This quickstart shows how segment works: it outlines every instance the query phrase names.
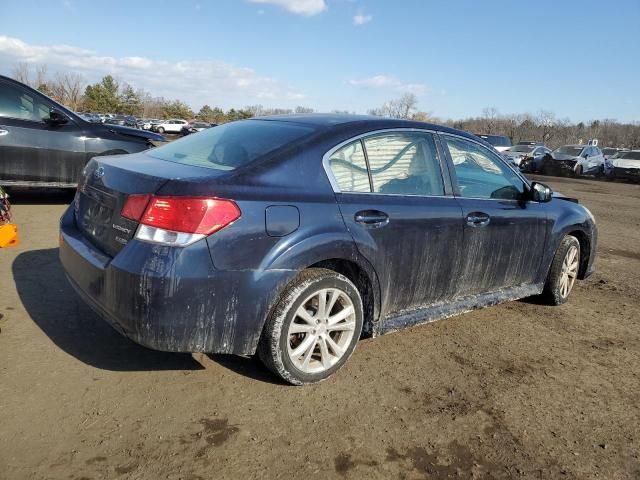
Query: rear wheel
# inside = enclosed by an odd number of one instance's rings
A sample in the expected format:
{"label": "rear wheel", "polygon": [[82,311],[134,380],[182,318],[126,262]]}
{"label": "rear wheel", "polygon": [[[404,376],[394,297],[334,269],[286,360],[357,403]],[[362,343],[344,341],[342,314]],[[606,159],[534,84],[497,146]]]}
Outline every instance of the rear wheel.
{"label": "rear wheel", "polygon": [[299,385],[318,382],[328,377],[344,365],[354,350],[362,330],[363,320],[363,310],[361,297],[355,285],[346,277],[330,270],[322,269],[308,269],[303,272],[288,287],[267,321],[259,344],[258,353],[264,364],[276,374],[289,383]]}
{"label": "rear wheel", "polygon": [[563,239],[554,257],[543,292],[543,296],[548,303],[552,305],[559,305],[566,302],[573,287],[578,274],[580,259],[580,244],[576,237],[567,234]]}

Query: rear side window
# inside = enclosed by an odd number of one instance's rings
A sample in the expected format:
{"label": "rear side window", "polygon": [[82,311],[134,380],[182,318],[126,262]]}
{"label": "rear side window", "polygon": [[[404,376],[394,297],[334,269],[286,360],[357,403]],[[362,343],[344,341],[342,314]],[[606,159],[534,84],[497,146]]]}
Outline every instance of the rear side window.
{"label": "rear side window", "polygon": [[329,161],[331,169],[341,191],[346,192],[357,192],[362,193],[371,191],[370,186],[368,172],[361,141],[357,140],[339,149],[330,157]]}
{"label": "rear side window", "polygon": [[395,133],[372,136],[364,139],[365,147],[370,169],[374,192],[378,193],[404,195],[444,195],[444,187],[434,141],[432,135],[427,133],[399,132]]}
{"label": "rear side window", "polygon": [[220,170],[233,170],[248,164],[290,143],[301,139],[313,133],[315,128],[286,122],[257,120],[246,120],[226,124],[203,131],[149,151],[148,155],[160,159],[188,165],[197,166]]}

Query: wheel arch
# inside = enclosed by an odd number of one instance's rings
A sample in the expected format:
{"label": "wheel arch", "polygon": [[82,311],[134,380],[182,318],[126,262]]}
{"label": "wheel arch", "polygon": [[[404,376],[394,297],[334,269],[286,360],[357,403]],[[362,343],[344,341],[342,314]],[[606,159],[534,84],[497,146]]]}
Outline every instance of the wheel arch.
{"label": "wheel arch", "polygon": [[574,229],[565,234],[573,236],[577,239],[580,245],[580,261],[578,273],[578,279],[584,279],[586,276],[587,269],[590,262],[591,248],[591,241],[590,237],[587,233],[580,229]]}
{"label": "wheel arch", "polygon": [[[275,255],[266,258],[264,264],[260,267],[264,271],[278,269],[295,270],[299,273],[310,268],[325,268],[342,274],[355,284],[362,297],[365,315],[364,332],[368,335],[373,335],[373,327],[379,319],[381,308],[381,289],[378,278],[373,266],[359,253],[351,237],[346,233],[327,233],[311,236],[280,251]],[[289,285],[288,281],[277,294],[278,299]]]}

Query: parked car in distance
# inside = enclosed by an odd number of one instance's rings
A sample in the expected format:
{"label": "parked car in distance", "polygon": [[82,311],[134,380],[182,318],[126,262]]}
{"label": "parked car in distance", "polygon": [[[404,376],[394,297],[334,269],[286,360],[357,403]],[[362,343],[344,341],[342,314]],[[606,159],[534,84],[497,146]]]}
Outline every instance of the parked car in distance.
{"label": "parked car in distance", "polygon": [[590,145],[565,145],[554,150],[549,154],[544,157],[541,171],[546,174],[557,175],[565,175],[569,174],[582,175],[599,175],[604,173],[604,157],[598,147]]}
{"label": "parked car in distance", "polygon": [[151,131],[157,132],[161,134],[166,133],[180,133],[183,127],[189,123],[185,120],[175,119],[170,119],[168,120],[162,120],[160,123],[151,125]]}
{"label": "parked car in distance", "polygon": [[89,122],[40,92],[10,78],[0,76],[0,185],[14,186],[61,187],[75,187],[80,173],[89,159],[98,155],[133,153],[148,149],[154,141],[165,141],[161,135],[120,126]]}
{"label": "parked car in distance", "polygon": [[620,151],[614,155],[605,160],[605,173],[608,177],[624,179],[636,181],[640,181],[640,150],[634,150],[630,151]]}
{"label": "parked car in distance", "polygon": [[630,150],[626,148],[606,147],[605,147],[601,149],[602,153],[605,158],[605,160],[620,152],[625,152]]}
{"label": "parked car in distance", "polygon": [[543,159],[545,155],[552,151],[541,144],[532,142],[528,142],[526,143],[520,143],[502,152],[502,155],[509,159],[523,171],[533,172],[538,171],[542,164]]}
{"label": "parked car in distance", "polygon": [[128,157],[95,157],[84,171],[76,199],[61,218],[59,257],[72,285],[86,301],[120,332],[148,348],[178,352],[214,352],[260,356],[266,366],[291,384],[319,382],[339,369],[351,355],[362,332],[374,336],[507,300],[540,294],[551,304],[565,303],[576,280],[591,274],[597,240],[595,220],[586,208],[509,168],[502,157],[474,135],[446,127],[418,122],[352,115],[288,115],[231,122]]}
{"label": "parked car in distance", "polygon": [[132,128],[138,128],[137,121],[134,116],[130,116],[118,115],[111,118],[106,119],[103,123],[106,125],[118,125],[127,127]]}
{"label": "parked car in distance", "polygon": [[79,116],[85,120],[94,123],[101,123],[102,120],[98,115],[90,113],[78,113],[78,117]]}
{"label": "parked car in distance", "polygon": [[492,145],[498,152],[502,152],[512,147],[512,143],[510,138],[506,136],[499,135],[495,135],[475,134],[477,137],[481,138],[485,141]]}
{"label": "parked car in distance", "polygon": [[182,136],[185,136],[194,133],[216,126],[216,124],[214,124],[203,122],[194,122],[186,125],[182,127],[181,132]]}
{"label": "parked car in distance", "polygon": [[141,128],[145,130],[151,130],[154,124],[158,124],[162,122],[162,120],[156,119],[144,119],[142,122]]}

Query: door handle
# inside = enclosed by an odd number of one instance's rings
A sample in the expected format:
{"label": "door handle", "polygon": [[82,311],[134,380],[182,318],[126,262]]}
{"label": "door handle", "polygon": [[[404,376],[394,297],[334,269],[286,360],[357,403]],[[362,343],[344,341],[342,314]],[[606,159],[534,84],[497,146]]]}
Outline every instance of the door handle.
{"label": "door handle", "polygon": [[362,211],[356,213],[354,217],[355,222],[360,223],[368,227],[380,227],[384,226],[389,223],[389,216],[385,213],[380,211],[374,210],[368,210]]}
{"label": "door handle", "polygon": [[467,225],[473,227],[480,227],[488,225],[490,222],[490,217],[488,214],[481,212],[472,212],[467,215],[466,220]]}
{"label": "door handle", "polygon": [[9,131],[4,129],[0,129],[0,136],[4,136],[8,134],[9,132]]}

